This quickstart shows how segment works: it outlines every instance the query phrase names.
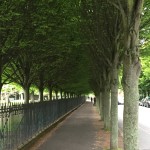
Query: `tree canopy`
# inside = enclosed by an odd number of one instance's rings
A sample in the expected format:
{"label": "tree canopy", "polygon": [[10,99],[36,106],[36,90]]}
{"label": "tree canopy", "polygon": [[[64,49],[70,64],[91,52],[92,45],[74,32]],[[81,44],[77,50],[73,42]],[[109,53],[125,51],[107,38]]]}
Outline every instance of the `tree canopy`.
{"label": "tree canopy", "polygon": [[[138,107],[137,107],[139,76],[140,76],[140,86],[141,91],[149,89],[149,76],[150,72],[149,65],[150,43],[150,29],[149,25],[150,21],[150,0],[146,0],[143,7],[143,0],[77,0],[73,1],[67,0],[45,0],[41,1],[33,0],[15,0],[13,1],[5,0],[0,3],[0,91],[3,84],[7,82],[15,82],[23,87],[25,94],[26,103],[29,103],[29,90],[31,85],[35,85],[39,89],[41,102],[43,99],[43,92],[44,88],[48,88],[50,97],[53,89],[57,93],[60,91],[66,93],[72,93],[77,95],[87,93],[93,91],[98,99],[98,107],[101,113],[101,117],[104,118],[104,124],[106,129],[110,129],[110,116],[112,120],[111,125],[112,134],[111,139],[111,149],[117,149],[117,139],[118,135],[117,120],[117,107],[118,85],[119,72],[122,72],[122,84],[124,92],[125,105],[124,114],[124,131],[125,149],[130,150],[138,149],[137,142],[137,118]],[[141,77],[140,74],[141,70],[140,53],[142,62],[142,70]],[[111,104],[110,101],[110,92],[111,94]]]}

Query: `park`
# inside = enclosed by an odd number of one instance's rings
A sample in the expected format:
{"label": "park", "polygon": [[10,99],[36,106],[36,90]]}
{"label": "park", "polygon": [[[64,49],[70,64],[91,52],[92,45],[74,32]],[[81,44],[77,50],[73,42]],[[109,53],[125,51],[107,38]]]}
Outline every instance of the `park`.
{"label": "park", "polygon": [[[119,112],[123,112],[122,124],[123,140],[123,150],[139,150],[139,100],[150,96],[150,43],[150,0],[77,0],[73,1],[65,0],[45,0],[41,1],[33,0],[19,0],[9,1],[5,0],[0,3],[0,101],[0,149],[5,150],[13,150],[19,148],[31,141],[33,137],[37,136],[46,130],[55,122],[74,111],[77,111],[84,107],[91,109],[96,109],[100,119],[104,123],[103,130],[110,133],[110,139],[109,150],[119,150],[118,141],[119,128],[118,124],[118,111],[121,107],[117,105],[120,90],[123,94],[123,109]],[[94,94],[96,105],[90,108],[86,101],[90,93]],[[12,95],[10,95],[10,89],[3,89],[7,84],[9,88],[13,84],[18,91],[12,91]],[[22,100],[17,102],[16,97]],[[12,139],[15,134],[16,138]]]}

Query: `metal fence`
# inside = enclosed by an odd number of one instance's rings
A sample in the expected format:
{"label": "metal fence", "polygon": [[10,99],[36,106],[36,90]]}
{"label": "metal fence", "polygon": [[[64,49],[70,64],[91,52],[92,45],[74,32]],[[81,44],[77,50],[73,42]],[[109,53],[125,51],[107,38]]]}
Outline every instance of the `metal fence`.
{"label": "metal fence", "polygon": [[70,111],[84,102],[84,98],[73,98],[69,99],[66,99],[49,101],[27,104],[8,104],[10,105],[3,104],[0,108],[0,150],[14,150],[28,141],[43,131],[47,128],[57,120],[68,112]]}

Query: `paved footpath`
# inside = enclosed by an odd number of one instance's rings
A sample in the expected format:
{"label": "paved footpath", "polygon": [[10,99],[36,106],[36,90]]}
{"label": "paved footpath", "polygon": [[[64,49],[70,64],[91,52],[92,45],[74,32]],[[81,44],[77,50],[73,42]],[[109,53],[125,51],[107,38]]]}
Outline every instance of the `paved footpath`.
{"label": "paved footpath", "polygon": [[98,133],[101,127],[99,124],[100,124],[100,120],[98,112],[96,111],[96,107],[93,106],[91,102],[87,102],[84,104],[76,110],[68,117],[54,129],[49,133],[48,133],[38,141],[28,150],[103,150],[100,146],[99,140]]}

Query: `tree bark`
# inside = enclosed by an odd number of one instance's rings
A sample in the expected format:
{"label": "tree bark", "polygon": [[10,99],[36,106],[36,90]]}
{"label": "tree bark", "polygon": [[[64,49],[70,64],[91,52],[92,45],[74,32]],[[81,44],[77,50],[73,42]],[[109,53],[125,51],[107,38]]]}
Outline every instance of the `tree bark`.
{"label": "tree bark", "polygon": [[100,118],[102,120],[103,120],[103,116],[102,105],[102,100],[101,95],[102,97],[101,92],[97,92],[100,94],[96,94],[96,105],[99,112]]}
{"label": "tree bark", "polygon": [[2,92],[1,94],[3,85],[2,80],[2,57],[0,57],[0,101],[1,103],[1,98],[2,94],[1,96]]}
{"label": "tree bark", "polygon": [[24,103],[27,104],[29,103],[29,86],[26,86],[23,88],[24,92],[24,101],[25,99]]}
{"label": "tree bark", "polygon": [[96,106],[99,112],[99,116],[100,114],[100,95],[96,94],[95,93],[96,97]]}
{"label": "tree bark", "polygon": [[139,58],[139,29],[141,18],[141,16],[143,5],[144,0],[128,0],[126,4],[127,4],[126,9],[127,7],[127,10],[123,10],[122,13],[124,17],[123,16],[124,38],[124,47],[125,53],[124,51],[123,70],[123,79],[124,99],[124,117],[123,124],[124,144],[124,150],[135,150],[139,149],[138,142],[138,101],[139,97],[138,82],[140,74],[141,68],[141,66]]}
{"label": "tree bark", "polygon": [[114,67],[112,70],[112,75],[111,90],[111,128],[110,143],[110,149],[113,150],[118,150],[118,69]]}
{"label": "tree bark", "polygon": [[67,98],[70,98],[70,95],[68,91],[67,94]]}
{"label": "tree bark", "polygon": [[139,62],[135,64],[132,64],[130,63],[131,61],[129,57],[126,57],[124,63],[123,81],[124,97],[124,111],[123,124],[124,142],[124,149],[127,150],[137,150],[138,148],[138,106],[139,92],[138,88],[139,68]]}
{"label": "tree bark", "polygon": [[40,102],[43,102],[43,93],[44,89],[45,88],[41,87],[39,89],[39,94]]}
{"label": "tree bark", "polygon": [[59,91],[55,90],[56,99],[58,100],[58,92]]}
{"label": "tree bark", "polygon": [[0,83],[0,103],[1,101],[1,97],[2,95],[1,96],[2,91],[2,87],[3,85],[4,84]]}
{"label": "tree bark", "polygon": [[102,122],[104,119],[104,115],[103,108],[104,110],[103,105],[103,103],[102,92],[100,92],[100,97],[99,101],[100,99],[99,103],[100,107],[99,105],[100,111],[100,115]]}
{"label": "tree bark", "polygon": [[104,113],[104,129],[106,130],[110,130],[110,89],[109,91],[108,89],[104,91],[103,103],[104,103],[103,107]]}
{"label": "tree bark", "polygon": [[63,99],[63,94],[62,90],[60,91],[61,99]]}
{"label": "tree bark", "polygon": [[30,96],[29,96],[31,100],[32,103],[34,103],[34,91],[32,91]]}
{"label": "tree bark", "polygon": [[43,98],[44,84],[43,74],[44,73],[40,72],[39,79],[39,94],[40,102],[43,102]]}
{"label": "tree bark", "polygon": [[66,100],[67,96],[67,93],[65,91],[64,93],[64,97]]}
{"label": "tree bark", "polygon": [[48,87],[49,95],[49,100],[52,100],[52,86],[50,86]]}

